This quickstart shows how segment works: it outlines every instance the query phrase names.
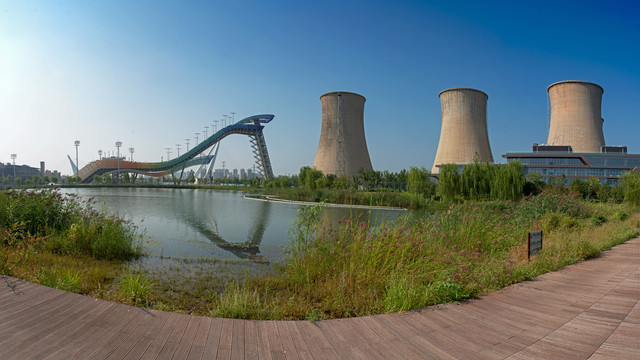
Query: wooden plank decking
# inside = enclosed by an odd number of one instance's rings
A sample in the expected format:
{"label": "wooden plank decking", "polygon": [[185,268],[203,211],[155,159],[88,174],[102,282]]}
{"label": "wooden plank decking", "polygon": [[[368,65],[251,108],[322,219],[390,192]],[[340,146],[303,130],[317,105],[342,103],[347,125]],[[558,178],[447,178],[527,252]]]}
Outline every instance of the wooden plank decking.
{"label": "wooden plank decking", "polygon": [[585,359],[640,359],[640,238],[636,238],[605,252],[602,256],[481,297],[461,304],[449,304],[403,313],[315,322],[297,321],[256,321],[210,318],[142,309],[69,293],[0,275],[0,359],[397,359],[536,359],[540,358]]}

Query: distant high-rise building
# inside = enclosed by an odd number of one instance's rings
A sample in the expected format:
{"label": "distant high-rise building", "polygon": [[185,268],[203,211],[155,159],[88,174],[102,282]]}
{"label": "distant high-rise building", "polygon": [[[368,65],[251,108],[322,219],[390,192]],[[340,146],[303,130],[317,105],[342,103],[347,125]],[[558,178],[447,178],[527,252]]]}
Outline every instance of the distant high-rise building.
{"label": "distant high-rise building", "polygon": [[224,170],[226,169],[215,169],[213,175],[214,178],[224,178]]}

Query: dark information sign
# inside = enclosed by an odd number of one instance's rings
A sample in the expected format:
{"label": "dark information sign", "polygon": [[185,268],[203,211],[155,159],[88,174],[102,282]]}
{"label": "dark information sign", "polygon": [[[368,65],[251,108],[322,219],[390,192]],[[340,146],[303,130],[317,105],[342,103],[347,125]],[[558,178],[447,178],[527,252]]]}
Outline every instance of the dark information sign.
{"label": "dark information sign", "polygon": [[542,248],[542,231],[536,231],[534,232],[529,232],[528,235],[528,254],[529,258],[532,256],[537,255]]}

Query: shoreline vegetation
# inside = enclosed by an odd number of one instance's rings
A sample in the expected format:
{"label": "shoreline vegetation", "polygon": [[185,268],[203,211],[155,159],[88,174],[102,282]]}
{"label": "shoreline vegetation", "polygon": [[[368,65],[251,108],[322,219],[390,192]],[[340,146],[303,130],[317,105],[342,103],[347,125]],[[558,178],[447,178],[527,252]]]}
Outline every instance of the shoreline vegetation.
{"label": "shoreline vegetation", "polygon": [[260,201],[264,201],[278,203],[288,203],[305,206],[335,207],[367,209],[390,210],[404,211],[408,209],[404,208],[385,206],[357,205],[349,204],[318,202],[298,201],[293,200],[283,199],[276,195],[254,194],[243,195],[245,199]]}
{"label": "shoreline vegetation", "polygon": [[[609,187],[591,182],[547,185],[524,179],[517,163],[494,168],[475,163],[466,176],[445,165],[438,184],[429,182],[424,169],[411,170],[407,176],[417,176],[404,191],[396,190],[397,196],[409,196],[420,200],[414,208],[439,207],[442,211],[422,217],[406,216],[395,222],[372,225],[361,219],[346,219],[335,226],[320,221],[318,205],[301,207],[289,234],[291,241],[287,260],[260,275],[227,277],[202,271],[188,276],[162,276],[134,268],[130,261],[144,256],[140,233],[134,225],[111,215],[94,211],[90,203],[50,190],[0,191],[0,273],[73,292],[150,308],[218,317],[257,319],[297,319],[318,320],[402,311],[474,297],[598,255],[605,250],[639,235],[640,223],[640,173],[631,172],[624,176],[620,186]],[[308,184],[326,185],[327,177],[300,182],[297,187],[283,186],[275,188],[298,196],[304,193],[324,200],[341,193],[355,193],[370,206],[387,195],[374,199],[371,191],[322,187],[311,189]],[[544,235],[542,252],[528,260],[526,238],[527,232],[542,230]],[[308,179],[309,170],[302,168],[300,179]],[[173,287],[171,282],[182,281],[184,286]]]}

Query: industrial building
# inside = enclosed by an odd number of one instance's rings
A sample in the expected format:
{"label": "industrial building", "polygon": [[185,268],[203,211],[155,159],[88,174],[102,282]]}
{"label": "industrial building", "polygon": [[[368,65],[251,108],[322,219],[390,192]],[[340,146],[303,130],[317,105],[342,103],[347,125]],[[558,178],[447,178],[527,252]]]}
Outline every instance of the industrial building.
{"label": "industrial building", "polygon": [[525,177],[535,172],[541,175],[544,182],[550,183],[554,177],[565,177],[569,182],[573,179],[586,179],[597,176],[603,183],[617,184],[619,177],[631,169],[640,169],[640,154],[628,154],[625,147],[603,147],[603,152],[595,153],[576,153],[565,147],[542,146],[534,144],[532,153],[508,153],[502,156],[509,162],[517,160],[523,164]]}
{"label": "industrial building", "polygon": [[493,163],[493,157],[489,143],[486,116],[488,95],[482,91],[466,88],[452,88],[444,90],[439,93],[442,110],[442,126],[437,151],[432,169],[432,174],[439,174],[439,165],[453,163],[460,165],[470,163],[475,160]]}
{"label": "industrial building", "polygon": [[353,176],[361,169],[368,170],[372,169],[364,131],[364,104],[366,100],[363,96],[349,92],[330,92],[320,96],[322,111],[322,125],[320,139],[313,165],[314,168],[326,174]]}
{"label": "industrial building", "polygon": [[14,165],[10,163],[4,164],[0,163],[0,179],[8,176],[15,177],[24,178],[22,179],[30,178],[34,176],[38,176],[42,177],[47,176],[54,176],[61,180],[61,174],[57,171],[50,171],[45,169],[45,162],[41,161],[40,164],[40,168],[37,168],[26,165]]}
{"label": "industrial building", "polygon": [[596,176],[603,183],[616,184],[620,176],[632,169],[640,169],[640,154],[627,154],[627,146],[606,146],[604,141],[603,126],[604,121],[601,116],[601,101],[604,90],[599,85],[584,81],[569,80],[551,84],[547,89],[549,97],[550,110],[548,144],[543,145],[533,144],[532,153],[508,153],[502,156],[509,162],[517,160],[521,162],[526,176],[534,172],[540,174],[546,183],[550,183],[554,177],[565,177],[569,182],[573,179],[587,179]]}

